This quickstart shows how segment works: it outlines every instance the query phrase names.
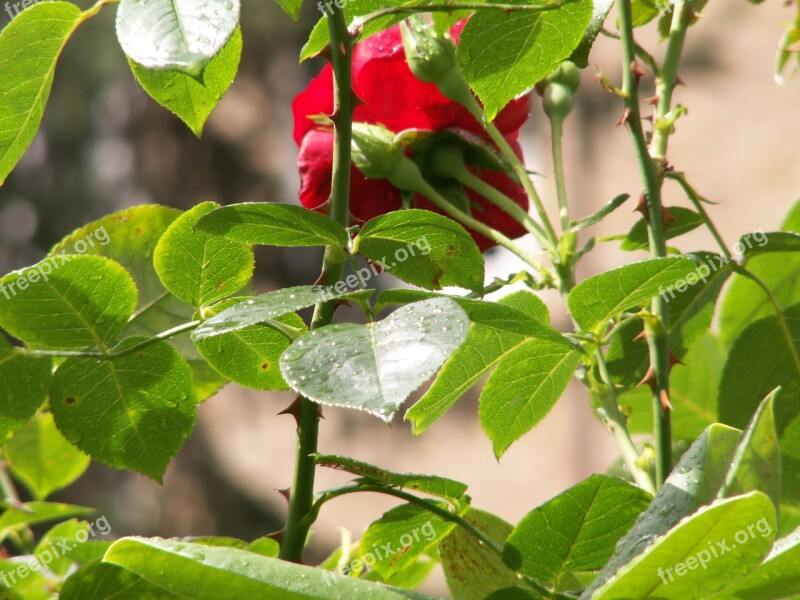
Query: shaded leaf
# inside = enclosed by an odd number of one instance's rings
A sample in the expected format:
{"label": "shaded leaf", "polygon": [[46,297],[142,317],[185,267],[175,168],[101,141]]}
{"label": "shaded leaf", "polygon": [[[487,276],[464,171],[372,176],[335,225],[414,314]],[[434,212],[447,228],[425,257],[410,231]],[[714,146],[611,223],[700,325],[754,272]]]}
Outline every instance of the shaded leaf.
{"label": "shaded leaf", "polygon": [[281,357],[281,369],[284,377],[292,388],[318,403],[363,410],[389,421],[402,403],[439,368],[466,338],[469,325],[467,314],[454,302],[446,298],[438,298],[407,305],[382,321],[365,325],[342,323],[313,330],[293,343]]}
{"label": "shaded leaf", "polygon": [[7,442],[4,449],[5,458],[9,461],[11,470],[14,476],[25,484],[35,499],[44,499],[55,491],[71,484],[85,472],[91,460],[66,440],[56,428],[51,413],[39,413]]}
{"label": "shaded leaf", "polygon": [[[135,470],[160,481],[171,459],[183,445],[193,428],[196,414],[196,402],[193,392],[191,371],[182,357],[164,341],[122,357],[101,361],[82,358],[69,358],[56,371],[51,390],[51,408],[58,428],[70,442],[94,458],[116,468]],[[129,338],[124,347],[140,342],[142,338]]]}

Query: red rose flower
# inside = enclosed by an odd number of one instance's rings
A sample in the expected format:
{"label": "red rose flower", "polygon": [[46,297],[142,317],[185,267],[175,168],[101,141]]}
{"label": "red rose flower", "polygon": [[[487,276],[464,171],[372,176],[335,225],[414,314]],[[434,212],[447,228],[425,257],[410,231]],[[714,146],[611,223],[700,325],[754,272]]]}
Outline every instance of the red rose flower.
{"label": "red rose flower", "polygon": [[[413,74],[406,63],[399,24],[356,45],[353,55],[353,91],[362,102],[354,110],[354,121],[383,125],[394,132],[412,129],[438,131],[449,128],[462,128],[487,139],[485,131],[462,106],[443,96],[434,84],[420,81]],[[294,138],[299,147],[299,166],[301,181],[300,201],[308,209],[317,209],[329,200],[331,180],[333,145],[333,134],[310,119],[317,115],[331,115],[333,111],[333,79],[331,65],[326,66],[293,101]],[[368,179],[354,167],[351,176],[350,210],[355,219],[362,222],[402,207],[401,193],[385,180]],[[473,216],[510,237],[519,237],[525,233],[524,229],[513,219],[471,190],[466,191],[473,204]],[[497,117],[495,124],[518,151],[518,133],[528,116],[531,100],[527,95],[510,103]],[[527,209],[528,201],[523,189],[505,174],[497,171],[475,170],[476,174]],[[471,231],[482,251],[492,247],[494,243]],[[425,198],[415,198],[416,206],[437,211]],[[458,24],[452,29],[456,42],[462,26]]]}

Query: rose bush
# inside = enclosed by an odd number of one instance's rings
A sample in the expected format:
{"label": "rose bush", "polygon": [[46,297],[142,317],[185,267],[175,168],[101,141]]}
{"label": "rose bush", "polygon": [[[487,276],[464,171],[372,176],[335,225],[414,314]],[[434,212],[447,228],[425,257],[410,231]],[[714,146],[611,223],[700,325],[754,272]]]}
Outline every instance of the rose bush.
{"label": "rose bush", "polygon": [[[460,129],[488,140],[485,130],[464,107],[442,95],[434,83],[425,83],[416,78],[407,65],[399,25],[371,37],[355,46],[353,57],[353,91],[359,100],[354,112],[354,121],[382,125],[396,133],[411,129],[438,132],[450,129]],[[333,152],[333,132],[328,128],[315,121],[313,117],[333,114],[333,82],[332,69],[329,63],[293,101],[294,138],[299,147],[298,163],[301,181],[300,201],[308,209],[318,209],[329,200]],[[366,178],[356,167],[352,167],[350,209],[354,222],[363,222],[382,214],[400,209],[402,205],[402,193],[387,181]],[[521,237],[526,231],[518,222],[472,190],[465,190],[474,217],[511,238]],[[529,93],[513,101],[498,115],[495,124],[521,157],[521,150],[517,142],[520,129],[528,118],[531,102]],[[501,171],[471,168],[479,177],[527,210],[528,200],[523,188]],[[471,232],[482,251],[491,248],[495,243],[478,234]],[[439,211],[423,197],[417,196],[413,199],[414,207]],[[463,26],[463,21],[452,28],[451,35],[456,42]]]}

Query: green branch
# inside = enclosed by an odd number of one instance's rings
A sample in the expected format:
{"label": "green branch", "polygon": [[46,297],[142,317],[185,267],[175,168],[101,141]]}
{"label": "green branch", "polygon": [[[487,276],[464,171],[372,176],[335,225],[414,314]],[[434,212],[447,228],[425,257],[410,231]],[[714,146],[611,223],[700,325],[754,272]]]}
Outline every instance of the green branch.
{"label": "green branch", "polygon": [[[344,227],[349,226],[350,216],[349,204],[350,186],[353,100],[352,86],[352,48],[353,44],[342,9],[337,8],[328,18],[331,58],[334,74],[335,100],[335,135],[330,203],[330,216]],[[302,396],[299,400],[298,429],[298,442],[294,480],[289,501],[289,509],[279,556],[284,560],[300,562],[311,524],[306,518],[313,509],[315,472],[316,468],[312,455],[317,452],[320,412],[318,406]],[[347,257],[340,247],[330,246],[326,248],[320,284],[340,280]],[[336,307],[335,301],[316,305],[311,325],[311,330],[330,324]]]}
{"label": "green branch", "polygon": [[598,392],[603,406],[603,418],[615,440],[625,463],[637,484],[651,494],[655,495],[656,488],[648,471],[640,466],[640,454],[633,441],[627,429],[626,420],[619,407],[616,388],[610,375],[602,350],[598,348],[595,352],[595,356],[603,383],[606,389]]}
{"label": "green branch", "polygon": [[390,16],[408,14],[442,12],[450,13],[460,10],[472,10],[476,11],[487,10],[500,10],[508,12],[548,12],[559,8],[571,0],[558,0],[554,2],[541,5],[498,3],[484,3],[476,2],[452,3],[416,6],[412,5],[391,7],[385,8],[354,19],[351,27],[356,35],[368,23],[374,20]]}
{"label": "green branch", "polygon": [[[623,90],[626,108],[625,121],[632,137],[646,196],[648,213],[648,235],[652,257],[657,258],[666,256],[666,238],[662,215],[661,181],[657,166],[650,154],[642,124],[636,64],[636,48],[633,31],[631,0],[621,0],[618,5],[623,68]],[[671,433],[671,418],[669,406],[662,402],[662,397],[669,398],[669,374],[668,319],[667,304],[661,296],[656,296],[652,303],[652,313],[656,320],[655,324],[646,324],[651,366],[655,377],[652,383],[655,445],[657,457],[656,465],[657,487],[663,483],[672,468]],[[670,57],[675,53],[668,50]]]}

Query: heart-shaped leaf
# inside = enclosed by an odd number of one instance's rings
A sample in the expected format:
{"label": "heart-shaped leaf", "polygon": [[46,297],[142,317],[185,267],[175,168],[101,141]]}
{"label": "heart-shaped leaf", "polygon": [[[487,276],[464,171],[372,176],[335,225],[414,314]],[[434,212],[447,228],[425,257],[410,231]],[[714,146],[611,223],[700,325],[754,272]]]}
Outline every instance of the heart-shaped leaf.
{"label": "heart-shaped leaf", "polygon": [[182,0],[178,2],[171,0],[122,0],[117,13],[117,36],[126,55],[137,63],[149,68],[180,70],[198,76],[210,60],[220,52],[238,26],[240,6],[239,0]]}
{"label": "heart-shaped leaf", "polygon": [[445,361],[466,339],[469,326],[469,317],[454,301],[446,298],[436,298],[404,306],[381,322],[362,325],[347,323],[333,325],[312,331],[292,344],[281,357],[281,369],[285,379],[293,389],[322,404],[364,410],[389,422],[402,403],[421,385],[438,370]]}
{"label": "heart-shaped leaf", "polygon": [[[77,357],[66,360],[57,370],[52,384],[50,405],[58,428],[70,442],[94,458],[116,468],[134,470],[160,481],[171,459],[184,443],[193,429],[196,415],[196,402],[193,392],[191,371],[182,357],[165,341],[112,360],[100,361]],[[128,338],[123,348],[141,342],[144,338]]]}

